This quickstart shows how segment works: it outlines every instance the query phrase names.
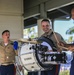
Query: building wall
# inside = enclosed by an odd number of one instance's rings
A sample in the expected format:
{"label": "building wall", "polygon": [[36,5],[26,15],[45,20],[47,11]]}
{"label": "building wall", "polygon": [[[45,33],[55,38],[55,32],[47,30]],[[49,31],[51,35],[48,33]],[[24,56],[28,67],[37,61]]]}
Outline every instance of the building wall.
{"label": "building wall", "polygon": [[11,39],[18,39],[22,37],[23,35],[23,27],[24,29],[23,24],[23,15],[22,17],[23,11],[23,0],[0,0],[0,37],[1,39],[1,35],[2,31],[7,29],[10,30],[11,35]]}

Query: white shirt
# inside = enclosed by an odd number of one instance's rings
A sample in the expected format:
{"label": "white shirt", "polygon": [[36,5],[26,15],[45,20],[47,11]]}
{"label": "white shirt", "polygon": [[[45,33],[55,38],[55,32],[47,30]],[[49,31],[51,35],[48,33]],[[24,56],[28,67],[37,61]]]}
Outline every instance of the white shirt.
{"label": "white shirt", "polygon": [[6,45],[9,43],[4,43],[6,47]]}
{"label": "white shirt", "polygon": [[48,50],[52,50],[52,48],[47,42],[43,42],[40,44],[48,47]]}

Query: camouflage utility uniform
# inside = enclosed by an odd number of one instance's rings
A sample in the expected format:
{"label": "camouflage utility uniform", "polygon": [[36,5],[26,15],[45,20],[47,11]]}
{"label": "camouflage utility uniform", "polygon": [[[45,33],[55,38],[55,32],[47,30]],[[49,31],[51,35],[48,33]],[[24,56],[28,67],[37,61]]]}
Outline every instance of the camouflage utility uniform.
{"label": "camouflage utility uniform", "polygon": [[[10,75],[14,75],[14,68],[15,56],[16,54],[14,48],[13,50],[13,46],[12,43],[14,42],[10,41],[9,42],[5,47],[5,45],[3,41],[0,43],[0,75]],[[7,71],[8,69],[8,73]],[[11,71],[12,71],[12,72],[11,73]],[[3,74],[3,73],[4,73],[5,74]]]}
{"label": "camouflage utility uniform", "polygon": [[[57,50],[59,49],[57,45],[57,40],[55,39],[57,38],[59,42],[64,42],[65,44],[65,42],[61,35],[55,32],[53,33],[53,31],[51,30],[47,33],[43,33],[45,34],[41,35],[47,38],[51,39],[56,47],[56,51]],[[59,75],[60,65],[54,65],[52,69],[52,70],[43,71],[42,70],[41,75]],[[55,37],[56,34],[56,38]],[[54,34],[55,33],[55,36]]]}

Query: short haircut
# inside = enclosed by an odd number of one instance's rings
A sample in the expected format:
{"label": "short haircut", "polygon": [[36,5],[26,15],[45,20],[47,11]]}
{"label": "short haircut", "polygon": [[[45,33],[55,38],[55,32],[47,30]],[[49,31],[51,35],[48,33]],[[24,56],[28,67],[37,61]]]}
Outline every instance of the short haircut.
{"label": "short haircut", "polygon": [[11,33],[10,32],[9,30],[4,30],[2,33],[2,35],[7,32]]}
{"label": "short haircut", "polygon": [[46,22],[50,23],[51,22],[47,19],[43,19],[41,22],[41,23],[45,21]]}
{"label": "short haircut", "polygon": [[70,11],[72,12],[74,10],[74,6],[73,5]]}

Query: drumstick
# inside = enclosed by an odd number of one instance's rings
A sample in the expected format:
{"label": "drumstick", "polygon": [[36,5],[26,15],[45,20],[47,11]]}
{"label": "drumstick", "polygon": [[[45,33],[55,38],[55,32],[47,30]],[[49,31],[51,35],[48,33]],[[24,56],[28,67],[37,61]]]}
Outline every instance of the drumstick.
{"label": "drumstick", "polygon": [[74,44],[64,44],[64,46],[68,47],[72,46],[71,47],[73,46],[74,48]]}
{"label": "drumstick", "polygon": [[60,46],[58,46],[62,48],[63,49],[67,49],[65,50],[70,51],[74,52],[74,50],[71,50],[66,47]]}
{"label": "drumstick", "polygon": [[19,39],[18,42],[29,43],[35,44],[39,44],[40,43],[35,40],[30,41],[26,39]]}
{"label": "drumstick", "polygon": [[68,48],[67,47],[59,46],[61,48],[68,50]]}
{"label": "drumstick", "polygon": [[69,50],[67,47],[72,46],[74,46],[73,44],[65,44],[66,47],[61,46],[59,45],[58,44],[59,44],[59,40],[58,40],[56,35],[53,30],[52,30],[54,34],[55,40],[56,38],[57,44],[57,46],[61,49],[60,50],[61,52],[63,48],[64,49]]}

